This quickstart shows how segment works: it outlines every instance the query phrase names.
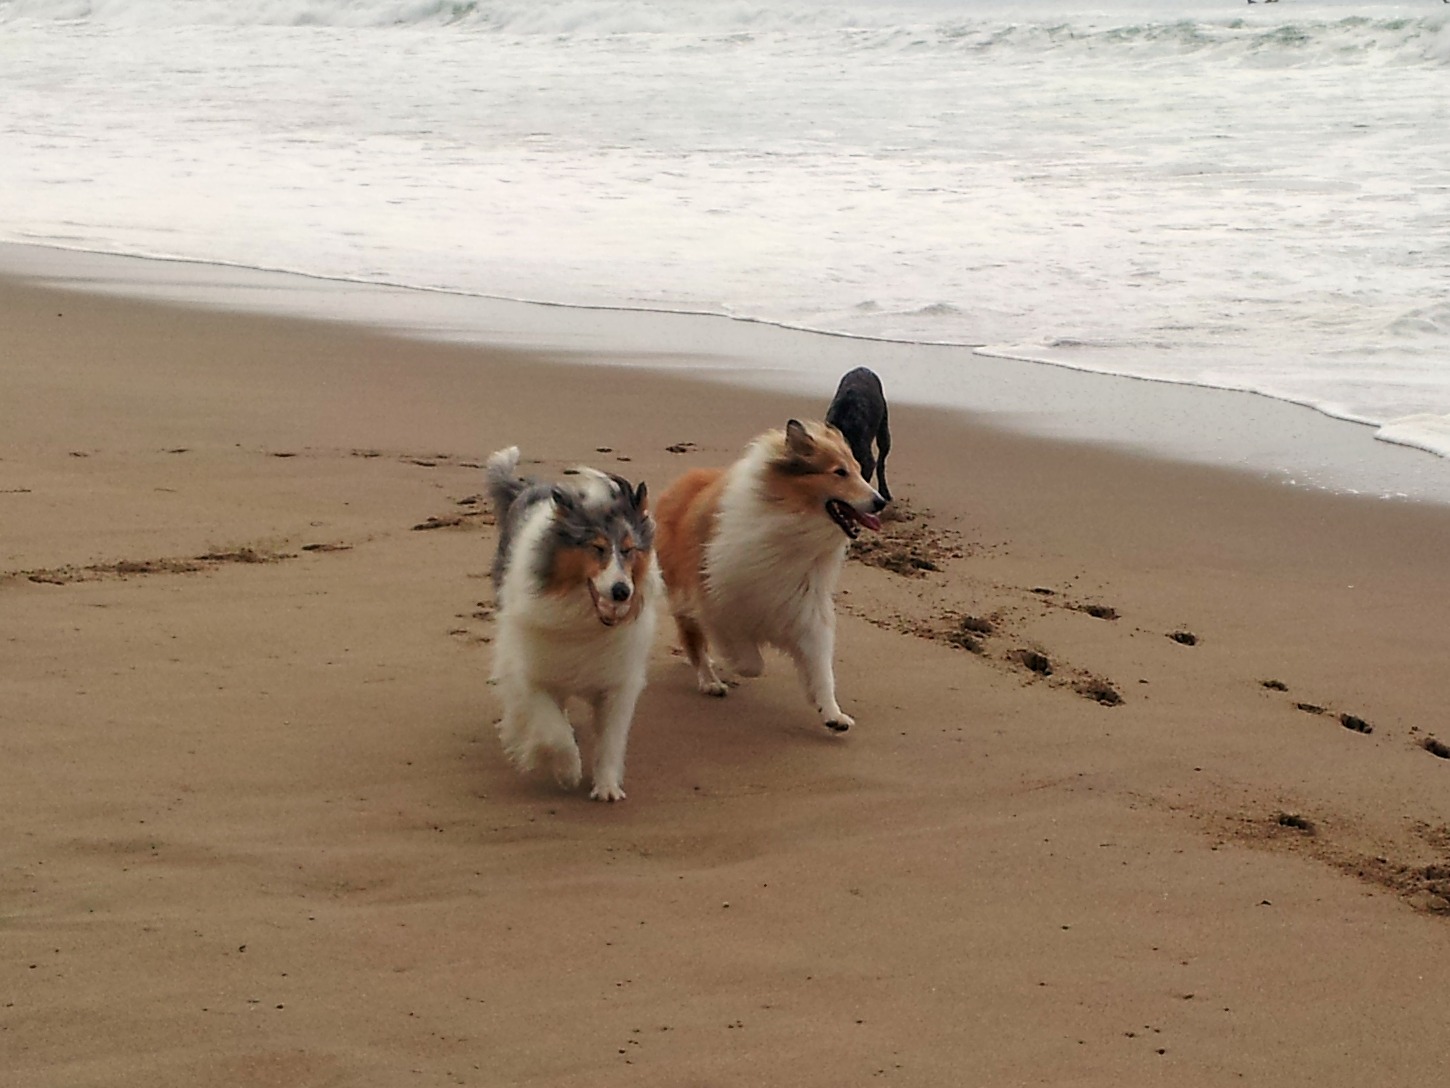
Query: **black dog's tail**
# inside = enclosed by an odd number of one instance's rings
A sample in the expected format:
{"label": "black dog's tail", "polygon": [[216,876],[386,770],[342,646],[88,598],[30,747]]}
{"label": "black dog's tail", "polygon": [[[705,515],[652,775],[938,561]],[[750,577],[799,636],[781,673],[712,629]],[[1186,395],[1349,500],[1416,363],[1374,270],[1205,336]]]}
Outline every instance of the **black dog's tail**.
{"label": "black dog's tail", "polygon": [[516,445],[492,453],[486,464],[486,472],[488,491],[494,507],[496,521],[501,526],[505,523],[510,506],[527,485],[525,481],[519,477],[517,469],[520,459],[520,450]]}

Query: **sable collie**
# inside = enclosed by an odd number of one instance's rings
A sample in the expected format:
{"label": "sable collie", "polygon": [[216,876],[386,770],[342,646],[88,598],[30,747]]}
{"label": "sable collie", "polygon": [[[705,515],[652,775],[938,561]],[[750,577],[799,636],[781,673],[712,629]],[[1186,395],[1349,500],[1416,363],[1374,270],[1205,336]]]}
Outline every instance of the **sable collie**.
{"label": "sable collie", "polygon": [[837,704],[833,668],[835,616],[832,596],[850,541],[863,525],[876,531],[885,500],[865,481],[845,437],[830,425],[791,419],[784,428],[759,436],[731,468],[691,470],[672,485],[658,500],[658,558],[684,649],[696,670],[699,691],[718,697],[727,693],[708,652],[713,648],[727,666],[747,678],[763,672],[762,645],[773,645],[793,658],[808,696],[828,730],[842,733],[855,723]]}
{"label": "sable collie", "polygon": [[518,477],[519,449],[515,446],[492,454],[487,463],[487,481],[501,535],[492,571],[499,611],[492,676],[500,691],[505,712],[498,728],[506,753],[520,770],[549,769],[564,788],[577,788],[582,774],[580,753],[565,708],[570,696],[592,705],[596,738],[591,798],[606,801],[623,800],[624,757],[636,702],[645,685],[647,661],[656,626],[656,604],[664,593],[653,550],[655,526],[647,510],[645,483],[634,486],[621,477],[582,467],[570,483],[553,484]]}

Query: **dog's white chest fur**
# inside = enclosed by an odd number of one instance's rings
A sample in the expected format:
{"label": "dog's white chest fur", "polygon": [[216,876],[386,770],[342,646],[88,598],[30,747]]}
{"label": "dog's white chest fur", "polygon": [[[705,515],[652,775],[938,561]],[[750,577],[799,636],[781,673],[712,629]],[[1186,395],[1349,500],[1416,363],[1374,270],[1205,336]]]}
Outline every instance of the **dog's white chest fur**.
{"label": "dog's white chest fur", "polygon": [[519,678],[560,698],[576,697],[592,700],[607,691],[629,685],[647,657],[655,632],[657,613],[650,601],[658,598],[653,586],[644,588],[649,597],[635,620],[612,628],[602,626],[582,591],[573,599],[534,598],[528,608],[515,609],[506,605],[498,618],[498,635],[492,673],[496,682]]}
{"label": "dog's white chest fur", "polygon": [[849,543],[833,522],[778,508],[763,495],[757,472],[747,459],[733,467],[722,496],[714,533],[706,548],[704,605],[708,624],[718,632],[778,645],[796,643],[803,629],[834,622],[832,599]]}

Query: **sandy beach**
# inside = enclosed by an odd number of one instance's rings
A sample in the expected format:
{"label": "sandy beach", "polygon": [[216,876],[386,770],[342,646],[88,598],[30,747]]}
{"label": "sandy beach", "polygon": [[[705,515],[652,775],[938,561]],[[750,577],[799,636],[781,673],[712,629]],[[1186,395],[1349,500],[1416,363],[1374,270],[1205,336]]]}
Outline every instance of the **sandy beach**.
{"label": "sandy beach", "polygon": [[1445,712],[1450,508],[1323,494],[1214,469],[1013,434],[981,419],[905,407],[893,411],[892,481],[901,516],[854,553],[839,593],[841,703],[859,724],[844,738],[823,736],[783,660],[721,701],[701,698],[664,622],[629,748],[628,801],[607,806],[516,775],[501,757],[489,685],[493,527],[478,500],[487,453],[517,443],[540,476],[584,461],[662,487],[687,468],[727,463],[760,430],[824,410],[831,388],[805,398],[505,350],[412,341],[353,326],[189,308],[60,290],[0,278],[0,767],[0,1066],[14,1085],[914,1085],[1400,1085],[1440,1083],[1450,1062],[1450,719]]}

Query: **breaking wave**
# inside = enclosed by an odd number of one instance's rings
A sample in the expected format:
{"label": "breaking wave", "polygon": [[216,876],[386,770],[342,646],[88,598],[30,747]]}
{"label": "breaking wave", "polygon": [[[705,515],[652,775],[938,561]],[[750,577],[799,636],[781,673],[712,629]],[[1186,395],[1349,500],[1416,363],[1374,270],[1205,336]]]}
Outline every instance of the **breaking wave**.
{"label": "breaking wave", "polygon": [[767,4],[728,0],[0,0],[0,24],[27,20],[155,27],[198,25],[365,28],[451,27],[475,32],[584,38],[630,35],[666,35],[705,39],[837,35],[843,49],[872,49],[1045,52],[1067,56],[1087,54],[1159,57],[1207,54],[1226,61],[1259,64],[1450,63],[1450,14],[1386,3],[1337,4],[1328,0],[1308,12],[1258,8],[1251,16],[1228,16],[1221,5],[1188,5],[1164,20],[1161,7],[1138,0],[1119,0],[1118,8],[1085,12],[1060,0],[986,0],[966,6],[941,0],[788,0]]}

